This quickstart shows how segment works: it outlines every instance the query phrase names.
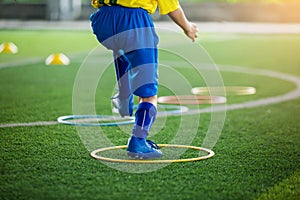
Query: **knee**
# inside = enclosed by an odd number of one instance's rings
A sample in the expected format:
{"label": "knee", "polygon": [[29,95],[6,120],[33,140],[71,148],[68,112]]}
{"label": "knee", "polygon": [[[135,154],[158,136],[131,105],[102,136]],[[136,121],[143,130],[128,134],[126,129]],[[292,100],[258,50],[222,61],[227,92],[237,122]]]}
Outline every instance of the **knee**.
{"label": "knee", "polygon": [[153,104],[157,109],[157,95],[154,95],[154,96],[143,98],[144,97],[139,97],[139,103],[146,102]]}

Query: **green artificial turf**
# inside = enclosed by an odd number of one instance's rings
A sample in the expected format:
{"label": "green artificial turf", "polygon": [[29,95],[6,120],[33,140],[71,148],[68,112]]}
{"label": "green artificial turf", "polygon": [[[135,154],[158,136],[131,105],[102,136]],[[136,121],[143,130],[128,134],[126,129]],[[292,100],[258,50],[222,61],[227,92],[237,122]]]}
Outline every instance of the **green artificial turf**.
{"label": "green artificial turf", "polygon": [[[217,155],[205,161],[172,164],[148,173],[129,173],[111,168],[109,164],[93,160],[81,139],[85,136],[76,127],[64,125],[17,127],[0,128],[0,199],[299,199],[300,139],[300,98],[294,100],[258,107],[227,111],[222,133],[213,149]],[[72,114],[72,99],[74,84],[78,71],[86,59],[90,59],[89,54],[98,44],[90,32],[78,31],[1,31],[0,42],[9,41],[15,42],[19,48],[19,53],[15,55],[0,54],[1,65],[18,61],[24,61],[24,65],[18,63],[16,67],[8,67],[0,69],[0,124],[45,121],[55,121],[58,116]],[[267,69],[293,75],[300,76],[299,59],[300,35],[257,35],[203,34],[199,42],[217,64],[240,66],[255,69]],[[295,84],[281,79],[220,70],[225,85],[243,85],[256,87],[258,93],[247,96],[229,96],[227,105],[281,95],[295,89]],[[95,109],[98,114],[110,114],[111,108],[109,99],[115,86],[114,70],[111,65],[105,70],[95,94]],[[159,143],[168,143],[174,138],[180,123],[180,117],[173,116],[167,118],[161,128],[153,127],[154,133],[150,138]],[[200,114],[199,122],[193,122],[194,116],[187,116],[188,131],[193,128],[193,124],[200,124],[191,145],[200,146],[210,123],[211,114]],[[116,145],[125,145],[131,130],[131,125],[120,127],[105,127],[100,130]],[[193,87],[205,84],[198,74],[184,62],[180,61],[173,68],[190,81]],[[71,64],[67,66],[46,66],[43,62],[49,53],[62,52],[71,57]],[[172,95],[172,91],[162,86],[158,95]],[[91,133],[99,131],[100,127],[87,127],[83,130]],[[189,149],[181,158],[186,158],[198,155]],[[181,43],[173,45],[171,50],[182,49]],[[173,58],[162,53],[161,59],[167,61]],[[128,169],[136,167],[131,164],[118,164]],[[32,63],[25,63],[32,58],[41,59]],[[100,58],[94,63],[102,67]],[[141,169],[151,167],[147,165],[138,165]],[[163,123],[159,117],[156,125]],[[163,33],[160,39],[165,39]],[[174,85],[179,83],[174,79]],[[188,94],[189,90],[181,93]]]}

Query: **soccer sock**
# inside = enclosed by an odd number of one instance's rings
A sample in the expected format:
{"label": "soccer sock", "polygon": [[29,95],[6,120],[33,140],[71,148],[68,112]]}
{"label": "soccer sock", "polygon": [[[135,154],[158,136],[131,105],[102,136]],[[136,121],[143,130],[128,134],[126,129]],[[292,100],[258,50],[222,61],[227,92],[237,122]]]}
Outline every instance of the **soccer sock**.
{"label": "soccer sock", "polygon": [[135,124],[132,131],[132,135],[139,138],[146,138],[148,135],[152,125],[154,122],[156,118],[157,111],[156,108],[153,104],[147,102],[143,102],[139,104],[137,110],[135,114]]}

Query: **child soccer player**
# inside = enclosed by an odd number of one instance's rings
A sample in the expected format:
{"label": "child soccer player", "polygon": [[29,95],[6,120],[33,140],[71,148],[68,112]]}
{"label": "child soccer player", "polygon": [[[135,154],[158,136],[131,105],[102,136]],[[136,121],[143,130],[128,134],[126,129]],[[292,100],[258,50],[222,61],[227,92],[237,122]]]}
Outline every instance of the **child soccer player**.
{"label": "child soccer player", "polygon": [[198,28],[195,24],[188,21],[180,5],[178,0],[92,0],[92,6],[99,9],[94,13],[90,17],[92,29],[99,42],[108,49],[113,51],[114,60],[119,92],[112,100],[113,105],[118,109],[121,116],[131,116],[133,113],[133,95],[139,96],[139,104],[135,113],[135,123],[132,130],[132,134],[128,141],[127,154],[130,158],[137,159],[149,159],[163,156],[162,153],[154,142],[146,139],[155,120],[157,111],[158,73],[158,54],[157,45],[159,40],[154,27],[150,14],[154,13],[158,6],[161,15],[167,14],[175,23],[181,27],[186,35],[194,42],[197,37]]}

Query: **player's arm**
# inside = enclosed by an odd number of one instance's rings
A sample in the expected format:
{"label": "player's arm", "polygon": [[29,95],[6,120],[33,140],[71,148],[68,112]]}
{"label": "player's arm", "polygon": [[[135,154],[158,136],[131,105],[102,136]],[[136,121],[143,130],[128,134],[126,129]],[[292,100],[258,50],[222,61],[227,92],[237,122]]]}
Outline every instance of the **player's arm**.
{"label": "player's arm", "polygon": [[184,13],[184,12],[181,7],[177,9],[176,10],[169,13],[168,14],[171,19],[178,25],[182,28],[185,34],[194,42],[197,37],[198,29],[197,25],[194,23],[189,22]]}

